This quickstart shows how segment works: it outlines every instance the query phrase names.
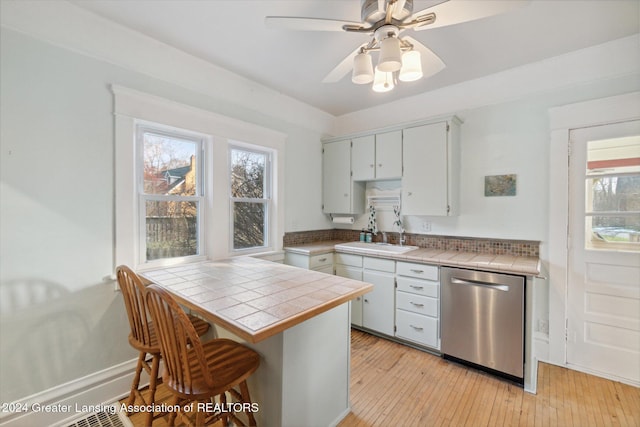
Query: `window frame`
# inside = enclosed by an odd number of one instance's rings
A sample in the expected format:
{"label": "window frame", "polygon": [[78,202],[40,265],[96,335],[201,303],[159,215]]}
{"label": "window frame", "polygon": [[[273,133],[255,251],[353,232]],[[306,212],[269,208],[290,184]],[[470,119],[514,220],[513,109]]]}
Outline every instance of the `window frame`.
{"label": "window frame", "polygon": [[[206,213],[206,171],[204,167],[206,155],[206,145],[207,136],[201,134],[156,123],[138,121],[135,126],[135,163],[136,195],[137,203],[136,210],[138,221],[138,246],[137,260],[138,264],[146,268],[161,265],[185,263],[206,258],[206,228],[203,223]],[[192,196],[149,194],[144,191],[144,136],[147,133],[155,135],[194,143],[196,147],[195,151],[196,177],[196,194]],[[196,221],[197,254],[192,255],[156,259],[152,260],[147,259],[146,224],[146,201],[187,202],[197,202]]]}
{"label": "window frame", "polygon": [[[232,254],[246,254],[269,251],[273,249],[272,241],[273,181],[273,158],[275,154],[273,149],[262,146],[231,141],[228,145],[228,169],[227,174],[229,178],[228,183],[229,213],[229,249]],[[235,150],[243,151],[265,156],[265,162],[263,198],[240,198],[232,196],[231,191],[232,153]],[[265,207],[265,216],[263,228],[264,240],[264,245],[247,248],[235,248],[235,225],[234,216],[236,203],[262,203]]]}

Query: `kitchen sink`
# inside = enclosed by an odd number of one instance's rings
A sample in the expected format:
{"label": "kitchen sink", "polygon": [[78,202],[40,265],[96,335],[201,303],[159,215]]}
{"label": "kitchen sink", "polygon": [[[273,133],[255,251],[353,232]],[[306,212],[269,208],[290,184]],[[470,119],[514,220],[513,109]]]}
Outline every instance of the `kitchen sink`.
{"label": "kitchen sink", "polygon": [[363,253],[382,254],[401,254],[419,248],[416,246],[404,246],[380,243],[371,243],[361,242],[351,242],[335,245],[335,249],[352,250],[356,250]]}

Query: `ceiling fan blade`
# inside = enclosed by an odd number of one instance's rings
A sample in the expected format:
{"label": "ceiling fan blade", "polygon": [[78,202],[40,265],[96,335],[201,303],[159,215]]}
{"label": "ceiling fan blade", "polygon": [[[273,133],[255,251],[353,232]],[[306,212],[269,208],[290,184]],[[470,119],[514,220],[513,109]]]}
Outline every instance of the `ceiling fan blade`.
{"label": "ceiling fan blade", "polygon": [[276,16],[267,16],[265,19],[265,23],[268,28],[307,31],[343,31],[343,26],[345,25],[362,27],[362,23],[358,22],[337,20],[318,18],[298,17]]}
{"label": "ceiling fan blade", "polygon": [[355,56],[359,53],[360,50],[363,45],[358,47],[341,61],[322,81],[324,83],[333,83],[337,82],[343,78],[347,74],[352,70]]}
{"label": "ceiling fan blade", "polygon": [[415,50],[419,51],[421,55],[423,78],[427,78],[434,75],[443,70],[446,66],[439,56],[437,55],[430,49],[420,42],[409,36],[403,36],[402,39],[412,44]]}
{"label": "ceiling fan blade", "polygon": [[402,12],[406,2],[406,0],[397,0],[397,1],[394,6],[394,8],[393,17],[397,19],[403,19],[399,16]]}
{"label": "ceiling fan blade", "polygon": [[405,22],[410,22],[424,15],[435,13],[436,17],[435,22],[427,25],[419,25],[412,28],[418,31],[448,26],[479,19],[507,12],[508,11],[528,4],[531,0],[492,0],[488,1],[466,0],[450,0],[445,2],[423,10],[414,14],[405,20]]}

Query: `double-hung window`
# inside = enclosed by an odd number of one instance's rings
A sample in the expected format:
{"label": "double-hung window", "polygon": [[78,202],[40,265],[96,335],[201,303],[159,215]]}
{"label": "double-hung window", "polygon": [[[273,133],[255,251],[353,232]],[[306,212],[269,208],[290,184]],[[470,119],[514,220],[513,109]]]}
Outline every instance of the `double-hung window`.
{"label": "double-hung window", "polygon": [[269,247],[269,224],[271,212],[271,153],[262,149],[252,147],[231,145],[229,149],[230,157],[230,177],[231,243],[234,251],[238,251],[265,248]]}
{"label": "double-hung window", "polygon": [[136,134],[138,159],[137,175],[139,224],[139,253],[141,264],[161,259],[193,257],[203,253],[201,226],[202,211],[204,204],[202,160],[203,146],[203,138],[174,131],[146,126],[138,126]]}

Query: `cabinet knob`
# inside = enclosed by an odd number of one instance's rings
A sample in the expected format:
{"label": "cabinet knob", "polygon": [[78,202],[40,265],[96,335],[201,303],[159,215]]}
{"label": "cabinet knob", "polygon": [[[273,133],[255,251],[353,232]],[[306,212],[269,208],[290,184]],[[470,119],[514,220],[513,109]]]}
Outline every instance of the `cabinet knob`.
{"label": "cabinet knob", "polygon": [[375,165],[374,164],[370,164],[370,168],[374,168]]}
{"label": "cabinet knob", "polygon": [[348,193],[344,193],[344,197],[348,197]]}
{"label": "cabinet knob", "polygon": [[368,303],[369,302],[368,299],[364,299],[364,302]]}
{"label": "cabinet knob", "polygon": [[378,167],[382,167],[382,164],[380,163],[379,162]]}
{"label": "cabinet knob", "polygon": [[412,192],[407,192],[407,195],[410,196],[412,195]]}

